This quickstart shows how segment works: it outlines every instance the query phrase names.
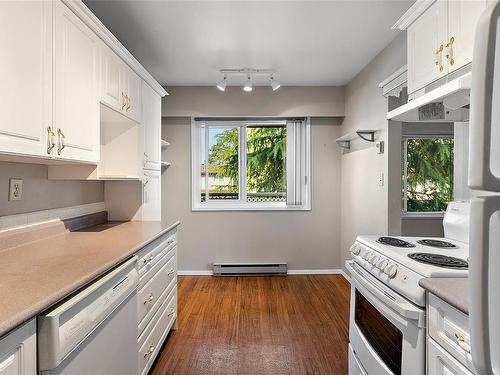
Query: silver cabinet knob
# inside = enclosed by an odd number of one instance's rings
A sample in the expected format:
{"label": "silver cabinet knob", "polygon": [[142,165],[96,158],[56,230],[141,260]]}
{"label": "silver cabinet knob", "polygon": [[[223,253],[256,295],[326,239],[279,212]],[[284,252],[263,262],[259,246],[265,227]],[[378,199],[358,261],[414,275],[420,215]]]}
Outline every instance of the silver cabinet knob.
{"label": "silver cabinet knob", "polygon": [[154,298],[153,294],[151,293],[146,299],[144,302],[144,305],[148,305],[147,304],[152,302]]}
{"label": "silver cabinet knob", "polygon": [[146,358],[154,352],[155,348],[155,346],[154,345],[150,345],[148,349],[144,354],[144,358]]}

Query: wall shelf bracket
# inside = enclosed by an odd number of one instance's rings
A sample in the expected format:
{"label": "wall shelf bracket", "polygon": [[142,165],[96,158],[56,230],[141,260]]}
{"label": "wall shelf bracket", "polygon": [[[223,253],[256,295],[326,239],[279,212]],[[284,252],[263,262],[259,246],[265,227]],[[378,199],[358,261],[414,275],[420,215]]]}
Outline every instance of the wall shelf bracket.
{"label": "wall shelf bracket", "polygon": [[355,130],[355,131],[347,134],[341,137],[336,139],[336,144],[337,142],[338,146],[344,149],[350,149],[350,145],[351,141],[359,137],[365,141],[370,142],[375,142],[375,136],[376,130]]}

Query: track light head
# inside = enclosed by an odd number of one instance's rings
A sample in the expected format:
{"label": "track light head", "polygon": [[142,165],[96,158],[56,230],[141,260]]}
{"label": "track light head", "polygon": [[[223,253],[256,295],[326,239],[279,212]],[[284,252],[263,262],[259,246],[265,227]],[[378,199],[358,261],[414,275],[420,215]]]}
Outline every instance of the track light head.
{"label": "track light head", "polygon": [[218,83],[217,86],[218,89],[224,92],[226,88],[227,84],[227,77],[225,74],[223,80]]}
{"label": "track light head", "polygon": [[251,92],[252,90],[252,86],[251,77],[252,76],[248,75],[244,86],[243,89],[246,92]]}
{"label": "track light head", "polygon": [[281,85],[276,81],[275,82],[274,78],[272,74],[270,77],[270,84],[272,88],[273,91],[275,91],[279,89]]}

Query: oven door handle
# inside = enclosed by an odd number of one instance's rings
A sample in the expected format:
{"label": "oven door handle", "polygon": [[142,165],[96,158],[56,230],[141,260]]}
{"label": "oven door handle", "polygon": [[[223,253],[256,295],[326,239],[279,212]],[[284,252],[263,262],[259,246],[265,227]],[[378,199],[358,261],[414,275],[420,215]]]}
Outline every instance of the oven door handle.
{"label": "oven door handle", "polygon": [[393,300],[386,295],[379,289],[366,280],[363,275],[358,272],[355,267],[354,261],[346,261],[346,267],[349,271],[354,279],[382,302],[400,315],[409,320],[418,321],[418,326],[421,327],[425,326],[425,314],[420,310],[408,302],[397,302]]}

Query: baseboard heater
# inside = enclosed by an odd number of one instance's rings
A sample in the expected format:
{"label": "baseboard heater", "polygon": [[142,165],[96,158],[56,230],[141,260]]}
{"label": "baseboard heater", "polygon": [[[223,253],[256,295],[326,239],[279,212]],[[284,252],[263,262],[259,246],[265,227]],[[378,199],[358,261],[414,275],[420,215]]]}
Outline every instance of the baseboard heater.
{"label": "baseboard heater", "polygon": [[239,275],[243,276],[260,275],[287,275],[287,263],[219,263],[213,263],[213,276],[232,276]]}

